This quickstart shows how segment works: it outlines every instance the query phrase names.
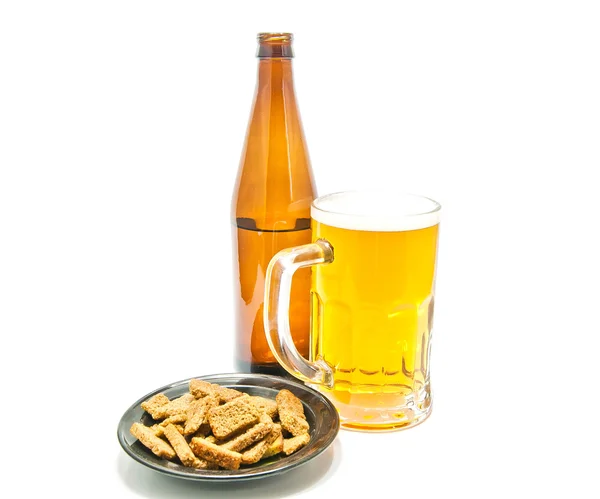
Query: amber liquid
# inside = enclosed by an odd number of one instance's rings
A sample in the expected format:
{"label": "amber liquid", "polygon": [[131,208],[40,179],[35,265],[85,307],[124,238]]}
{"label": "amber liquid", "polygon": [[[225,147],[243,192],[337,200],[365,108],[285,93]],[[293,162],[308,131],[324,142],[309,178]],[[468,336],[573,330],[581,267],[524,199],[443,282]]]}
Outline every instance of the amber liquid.
{"label": "amber liquid", "polygon": [[[251,328],[250,334],[239,335],[237,346],[237,366],[241,371],[283,375],[287,374],[279,365],[271,352],[266,339],[263,322],[264,285],[266,269],[272,256],[280,250],[294,246],[310,243],[311,238],[310,219],[298,219],[293,229],[277,229],[263,230],[257,227],[254,219],[238,218],[234,233],[234,239],[237,243],[238,253],[245,256],[237,262],[239,270],[239,290],[237,302],[236,327],[240,332]],[[309,269],[302,269],[295,274],[293,279],[290,312],[290,327],[296,345],[303,356],[308,357],[309,348],[310,298],[309,292],[311,275]],[[251,354],[250,360],[247,353]]]}
{"label": "amber liquid", "polygon": [[[276,374],[287,374],[279,365],[270,350],[264,333],[263,312],[265,273],[271,258],[280,250],[311,242],[310,217],[310,205],[316,193],[293,85],[291,34],[261,34],[259,38],[259,52],[258,83],[232,202],[234,284],[234,304],[236,332],[236,368],[242,372],[258,372]],[[309,353],[310,296],[310,268],[296,273],[293,279],[290,312],[291,332],[298,350],[306,357]]]}
{"label": "amber liquid", "polygon": [[[411,413],[426,412],[431,404],[429,388],[429,361],[434,299],[434,281],[438,231],[437,225],[417,230],[390,232],[352,230],[330,226],[314,220],[312,240],[325,239],[334,247],[335,259],[331,264],[314,266],[312,278],[313,321],[312,342],[312,358],[326,362],[333,370],[334,386],[329,390],[320,387],[340,409],[342,421],[346,410],[353,422],[345,427],[389,429],[412,424],[414,419],[403,409],[395,412],[389,408],[412,407]],[[383,410],[390,410],[388,419],[378,419]]]}

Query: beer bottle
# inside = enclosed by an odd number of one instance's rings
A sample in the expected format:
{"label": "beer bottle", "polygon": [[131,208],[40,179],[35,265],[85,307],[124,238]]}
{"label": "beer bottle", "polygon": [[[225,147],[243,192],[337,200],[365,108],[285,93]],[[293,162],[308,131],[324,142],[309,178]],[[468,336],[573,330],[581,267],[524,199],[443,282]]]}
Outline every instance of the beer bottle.
{"label": "beer bottle", "polygon": [[[258,78],[255,96],[232,201],[235,311],[236,319],[236,368],[242,372],[255,372],[280,375],[285,374],[270,351],[263,327],[263,310],[265,273],[270,260],[279,250],[307,243],[311,241],[310,218],[310,204],[316,195],[316,191],[295,95],[292,71],[292,33],[259,33],[258,38]],[[310,269],[301,269],[294,274],[292,287],[290,309],[290,326],[295,345],[303,356],[308,357],[309,346],[310,288]]]}

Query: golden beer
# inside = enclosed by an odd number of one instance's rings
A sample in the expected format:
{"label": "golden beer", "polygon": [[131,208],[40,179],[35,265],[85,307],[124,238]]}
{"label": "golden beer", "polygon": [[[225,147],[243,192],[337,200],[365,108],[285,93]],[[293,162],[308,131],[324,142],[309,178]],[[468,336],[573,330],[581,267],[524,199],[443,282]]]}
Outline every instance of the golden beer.
{"label": "golden beer", "polygon": [[[285,336],[286,324],[279,324],[273,314],[265,314],[273,340],[270,345],[279,361],[293,374],[308,382],[316,383],[315,387],[327,394],[338,408],[343,427],[359,429],[388,429],[415,426],[429,415],[431,407],[429,364],[434,298],[435,273],[440,207],[435,201],[417,196],[349,192],[325,196],[314,201],[312,207],[312,244],[286,250],[275,257],[270,266],[276,266],[279,256],[281,281],[287,281],[286,273],[312,264],[311,303],[311,349],[309,361],[305,364],[277,347],[279,331]],[[284,310],[279,302],[269,299],[269,307]]]}
{"label": "golden beer", "polygon": [[[429,371],[428,358],[434,300],[433,293],[438,225],[417,230],[393,232],[359,231],[326,225],[313,220],[313,240],[325,239],[333,245],[335,257],[333,264],[314,266],[312,281],[312,359],[323,359],[333,370],[334,386],[328,392],[338,405],[358,407],[359,412],[384,406],[401,406],[404,399],[421,393],[429,385]],[[429,403],[429,389],[419,402],[423,405]]]}

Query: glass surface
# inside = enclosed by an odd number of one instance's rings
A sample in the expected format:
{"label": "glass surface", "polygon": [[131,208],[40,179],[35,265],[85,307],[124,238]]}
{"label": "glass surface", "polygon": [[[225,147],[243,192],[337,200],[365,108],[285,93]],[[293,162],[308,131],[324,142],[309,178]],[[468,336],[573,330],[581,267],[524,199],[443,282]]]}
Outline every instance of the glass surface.
{"label": "glass surface", "polygon": [[[272,350],[288,372],[315,386],[332,400],[338,409],[343,427],[362,430],[390,430],[411,427],[425,420],[431,412],[430,357],[433,320],[435,275],[440,207],[435,201],[424,197],[390,192],[347,192],[325,196],[313,202],[312,243],[282,251],[271,261],[267,275],[267,289],[265,321]],[[296,352],[289,340],[286,319],[290,277],[298,268],[312,266],[311,352],[308,359]]]}
{"label": "glass surface", "polygon": [[[232,201],[234,288],[234,302],[236,337],[236,369],[243,372],[283,373],[270,350],[266,340],[263,325],[263,304],[265,273],[270,259],[281,249],[311,242],[310,204],[317,195],[294,88],[292,68],[292,36],[288,33],[261,33],[258,37],[259,46],[258,81]],[[298,349],[306,356],[309,350],[310,270],[306,269],[295,276],[292,289],[293,301],[289,316],[292,335]]]}

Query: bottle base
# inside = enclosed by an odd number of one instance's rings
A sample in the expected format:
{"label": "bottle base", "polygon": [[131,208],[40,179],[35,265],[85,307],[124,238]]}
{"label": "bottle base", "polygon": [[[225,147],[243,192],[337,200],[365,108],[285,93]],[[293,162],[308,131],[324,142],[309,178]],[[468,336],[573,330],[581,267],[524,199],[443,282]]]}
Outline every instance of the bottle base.
{"label": "bottle base", "polygon": [[235,364],[236,370],[237,372],[259,374],[272,375],[298,381],[277,363],[260,364],[237,360]]}

